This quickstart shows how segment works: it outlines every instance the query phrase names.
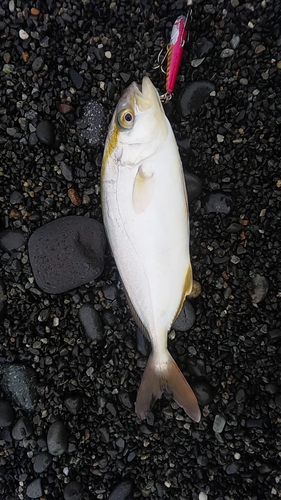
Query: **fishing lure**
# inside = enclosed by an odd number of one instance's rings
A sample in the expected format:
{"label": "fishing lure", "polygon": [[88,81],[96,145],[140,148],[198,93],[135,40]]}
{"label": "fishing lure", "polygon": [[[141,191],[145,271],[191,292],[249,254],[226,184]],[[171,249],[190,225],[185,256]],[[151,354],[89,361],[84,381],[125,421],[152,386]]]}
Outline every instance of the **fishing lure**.
{"label": "fishing lure", "polygon": [[[166,73],[166,93],[160,96],[161,100],[167,103],[172,97],[181,61],[185,44],[189,39],[189,30],[192,13],[192,1],[188,0],[187,4],[188,10],[187,14],[178,16],[174,24],[171,32],[170,41],[167,47],[167,51],[162,61],[159,65],[162,71]],[[167,57],[167,68],[165,72],[163,69],[163,63]]]}

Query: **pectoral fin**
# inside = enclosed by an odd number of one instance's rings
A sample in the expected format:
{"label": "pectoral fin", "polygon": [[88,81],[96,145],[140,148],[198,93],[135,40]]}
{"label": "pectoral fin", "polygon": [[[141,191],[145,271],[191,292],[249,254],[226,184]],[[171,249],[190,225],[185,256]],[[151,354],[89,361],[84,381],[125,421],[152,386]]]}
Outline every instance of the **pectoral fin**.
{"label": "pectoral fin", "polygon": [[145,210],[149,204],[153,196],[155,187],[155,181],[153,173],[148,168],[144,169],[143,166],[140,166],[136,175],[134,184],[132,197],[133,207],[136,213],[139,214]]}

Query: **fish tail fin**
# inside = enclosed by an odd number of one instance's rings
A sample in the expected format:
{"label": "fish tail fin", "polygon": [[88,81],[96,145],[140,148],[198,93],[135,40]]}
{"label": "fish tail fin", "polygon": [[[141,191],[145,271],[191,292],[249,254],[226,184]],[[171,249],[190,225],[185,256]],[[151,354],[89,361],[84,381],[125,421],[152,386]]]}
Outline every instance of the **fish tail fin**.
{"label": "fish tail fin", "polygon": [[160,398],[165,389],[172,394],[173,398],[184,410],[189,417],[196,422],[200,422],[201,414],[196,397],[193,391],[171,355],[167,352],[168,356],[166,362],[159,365],[156,361],[153,352],[150,356],[144,372],[138,393],[135,408],[137,415],[143,420],[150,407],[156,400]]}

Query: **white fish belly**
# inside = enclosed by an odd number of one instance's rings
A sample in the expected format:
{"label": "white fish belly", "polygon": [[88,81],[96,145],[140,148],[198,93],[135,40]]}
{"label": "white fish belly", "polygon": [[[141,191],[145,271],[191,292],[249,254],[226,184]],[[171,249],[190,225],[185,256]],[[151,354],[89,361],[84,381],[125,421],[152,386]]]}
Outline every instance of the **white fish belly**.
{"label": "white fish belly", "polygon": [[110,158],[104,174],[102,192],[103,212],[104,222],[111,247],[121,278],[136,312],[150,335],[154,348],[163,352],[167,344],[167,334],[180,304],[183,294],[186,275],[190,264],[189,245],[189,224],[187,202],[181,163],[176,143],[171,128],[162,148],[147,159],[142,165],[151,167],[154,174],[154,193],[147,207],[140,213],[136,213],[133,204],[133,191],[135,177],[139,166],[133,167],[118,165],[114,159]]}

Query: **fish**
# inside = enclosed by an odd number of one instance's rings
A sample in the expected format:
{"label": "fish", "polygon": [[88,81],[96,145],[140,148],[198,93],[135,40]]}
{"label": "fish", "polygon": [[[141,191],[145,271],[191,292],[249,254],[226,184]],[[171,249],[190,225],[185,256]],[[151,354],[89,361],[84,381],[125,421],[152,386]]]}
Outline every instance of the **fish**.
{"label": "fish", "polygon": [[182,165],[172,127],[165,114],[158,92],[148,77],[144,76],[140,86],[135,81],[126,89],[117,104],[108,132],[105,144],[101,173],[101,197],[103,220],[107,237],[112,251],[130,308],[137,324],[151,342],[151,352],[143,374],[135,405],[136,413],[142,421],[150,408],[165,390],[171,393],[173,398],[193,421],[199,422],[201,415],[196,396],[168,350],[167,339],[168,333],[192,287],[192,271],[189,244],[189,215],[188,202]]}

